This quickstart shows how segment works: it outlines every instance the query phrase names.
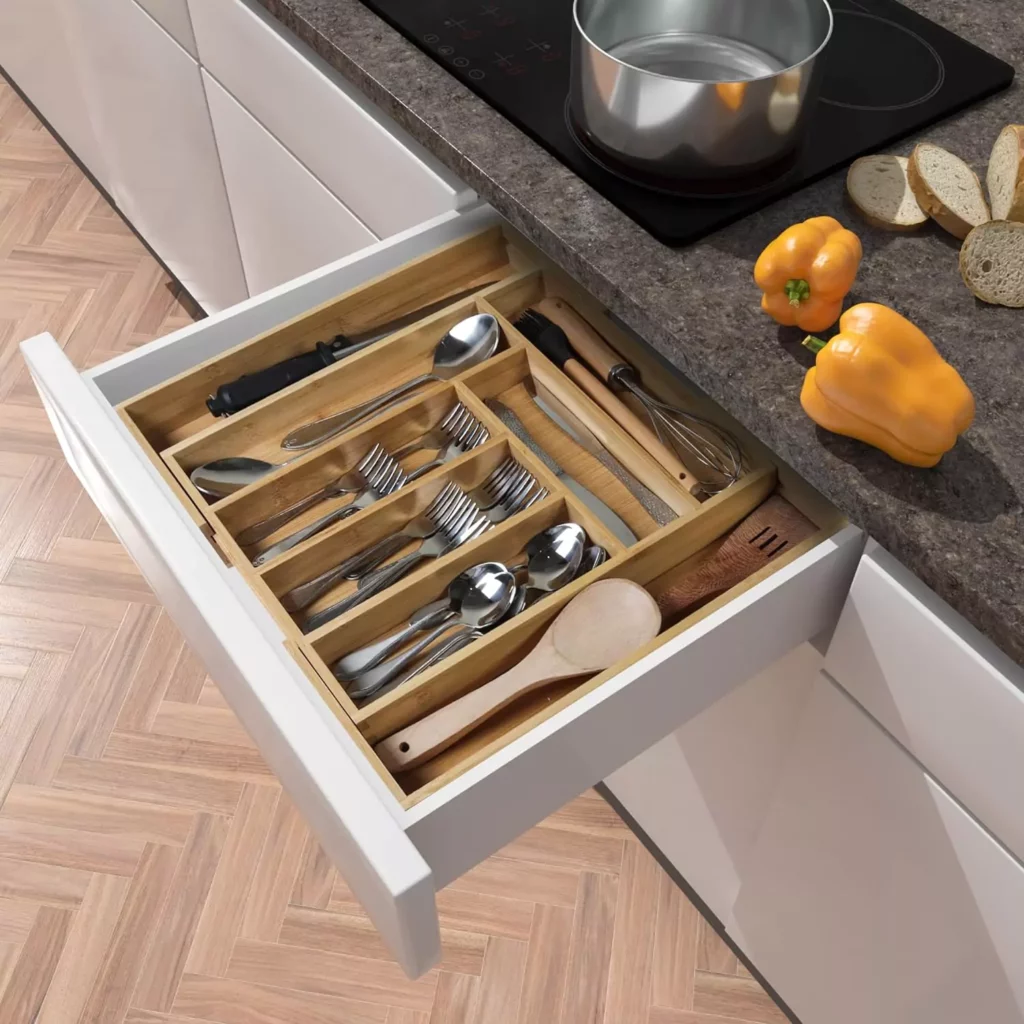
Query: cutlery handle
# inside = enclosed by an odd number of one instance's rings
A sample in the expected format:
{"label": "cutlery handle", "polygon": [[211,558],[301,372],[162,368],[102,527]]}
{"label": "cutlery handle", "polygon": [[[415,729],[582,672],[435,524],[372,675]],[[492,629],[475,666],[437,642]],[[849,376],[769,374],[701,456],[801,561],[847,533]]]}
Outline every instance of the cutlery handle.
{"label": "cutlery handle", "polygon": [[[407,670],[398,678],[392,681],[383,690],[396,688],[421,673],[480,638],[483,634],[467,626],[437,646],[432,653],[419,664]],[[382,696],[383,692],[379,691],[376,696]]]}
{"label": "cutlery handle", "polygon": [[308,634],[333,619],[343,614],[384,590],[412,569],[419,560],[428,557],[416,551],[384,568],[391,572],[383,571],[351,594],[309,617],[301,626],[302,632]]}
{"label": "cutlery handle", "polygon": [[334,523],[352,515],[361,509],[356,507],[354,502],[327,514],[281,540],[254,557],[251,563],[257,568],[261,567]]}
{"label": "cutlery handle", "polygon": [[236,538],[237,542],[243,547],[254,543],[265,538],[274,532],[281,526],[327,498],[334,493],[335,482],[333,482],[288,507],[273,514],[245,529]]}
{"label": "cutlery handle", "polygon": [[353,700],[366,700],[390,682],[414,661],[446,632],[458,624],[450,620],[437,626],[406,651],[360,676],[356,681],[356,685],[346,691]]}
{"label": "cutlery handle", "polygon": [[424,630],[428,630],[445,621],[454,614],[446,605],[435,613],[417,621],[412,621],[377,642],[364,646],[338,659],[331,667],[332,671],[337,678],[344,680],[352,680],[376,667],[408,640]]}
{"label": "cutlery handle", "polygon": [[[289,611],[299,611],[307,607],[335,584],[339,580],[350,576],[358,570],[365,552],[361,551],[347,558],[337,565],[321,573],[315,578],[288,591],[282,598],[282,603]],[[406,537],[391,538],[397,545],[390,553],[381,557],[386,558],[395,553],[406,543]]]}
{"label": "cutlery handle", "polygon": [[522,695],[539,686],[565,676],[537,670],[543,666],[531,654],[503,674],[449,703],[377,744],[374,749],[386,767],[395,772],[411,769],[443,751]]}
{"label": "cutlery handle", "polygon": [[588,395],[650,454],[662,467],[683,484],[691,495],[704,494],[700,482],[688,470],[675,453],[668,448],[649,427],[608,388],[607,383],[614,369],[625,363],[579,314],[559,299],[545,299],[538,304],[537,309],[563,329],[573,350],[587,365],[576,359],[566,359],[560,366]]}
{"label": "cutlery handle", "polygon": [[299,427],[287,435],[282,442],[281,447],[290,451],[309,449],[316,446],[370,417],[409,392],[416,389],[425,383],[439,379],[434,373],[421,375],[391,389],[382,395],[361,404]]}
{"label": "cutlery handle", "polygon": [[382,577],[389,578],[392,582],[408,572],[416,565],[418,561],[429,556],[421,554],[422,544],[420,547],[394,562],[379,566],[361,577],[358,586],[361,591],[375,585],[378,579]]}
{"label": "cutlery handle", "polygon": [[347,568],[345,575],[349,578],[361,579],[381,565],[389,558],[400,550],[411,539],[403,531],[383,539],[346,560],[345,564]]}

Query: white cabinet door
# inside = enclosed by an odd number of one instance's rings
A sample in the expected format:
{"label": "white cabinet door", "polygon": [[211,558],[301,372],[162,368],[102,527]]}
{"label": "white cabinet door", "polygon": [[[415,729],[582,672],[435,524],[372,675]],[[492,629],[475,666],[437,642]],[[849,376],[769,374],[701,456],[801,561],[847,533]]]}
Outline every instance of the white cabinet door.
{"label": "white cabinet door", "polygon": [[722,923],[729,919],[748,861],[804,709],[821,667],[822,657],[810,644],[802,644],[604,780],[606,788]]}
{"label": "white cabinet door", "polygon": [[841,686],[1018,857],[1024,860],[1024,672],[881,547],[871,542],[863,558],[826,655],[825,668]]}
{"label": "white cabinet door", "polygon": [[102,185],[107,188],[107,172],[86,105],[79,66],[81,51],[77,45],[72,46],[73,33],[69,33],[66,5],[74,0],[1,0],[0,5],[0,65],[5,73],[27,97],[68,147]]}
{"label": "white cabinet door", "polygon": [[758,839],[747,862],[729,929],[751,959],[804,1024],[962,1024],[966,1021],[1012,1024],[1024,1022],[1024,868],[964,812],[824,674],[816,681]]}
{"label": "white cabinet door", "polygon": [[212,312],[244,299],[247,293],[198,65],[147,13],[130,0],[68,0],[69,30],[81,57],[86,98],[109,172],[107,187],[125,216],[199,303]]}
{"label": "white cabinet door", "polygon": [[204,70],[203,76],[249,291],[253,296],[374,243],[378,237],[341,203]]}

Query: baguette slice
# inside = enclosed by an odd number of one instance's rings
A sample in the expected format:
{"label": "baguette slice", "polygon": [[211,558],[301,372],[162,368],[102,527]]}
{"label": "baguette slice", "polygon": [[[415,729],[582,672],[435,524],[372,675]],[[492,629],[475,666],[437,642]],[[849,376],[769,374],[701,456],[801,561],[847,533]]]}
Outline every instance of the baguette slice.
{"label": "baguette slice", "polygon": [[991,219],[981,183],[976,173],[959,157],[933,144],[923,143],[915,147],[908,164],[908,180],[921,209],[954,236],[964,240],[972,228]]}
{"label": "baguette slice", "polygon": [[907,179],[908,159],[902,156],[875,155],[858,159],[851,165],[847,178],[847,191],[852,201],[868,221],[877,226],[894,230],[911,230],[928,221],[927,215],[921,210]]}
{"label": "baguette slice", "polygon": [[978,299],[988,303],[1012,307],[1024,307],[1024,224],[1007,221],[992,221],[972,229],[961,249],[959,259],[960,272],[966,284]]}
{"label": "baguette slice", "polygon": [[987,170],[987,184],[993,219],[998,220],[1024,221],[1024,125],[1008,125],[1000,134],[992,150]]}

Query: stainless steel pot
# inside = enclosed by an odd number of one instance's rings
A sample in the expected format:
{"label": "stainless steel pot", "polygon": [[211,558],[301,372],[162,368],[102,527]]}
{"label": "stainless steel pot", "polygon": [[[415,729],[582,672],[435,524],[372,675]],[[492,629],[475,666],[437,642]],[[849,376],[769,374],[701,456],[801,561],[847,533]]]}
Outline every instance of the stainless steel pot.
{"label": "stainless steel pot", "polygon": [[574,125],[587,141],[630,168],[666,179],[702,179],[732,177],[753,172],[784,159],[800,140],[820,79],[822,51],[831,36],[833,19],[827,0],[575,0],[570,104]]}

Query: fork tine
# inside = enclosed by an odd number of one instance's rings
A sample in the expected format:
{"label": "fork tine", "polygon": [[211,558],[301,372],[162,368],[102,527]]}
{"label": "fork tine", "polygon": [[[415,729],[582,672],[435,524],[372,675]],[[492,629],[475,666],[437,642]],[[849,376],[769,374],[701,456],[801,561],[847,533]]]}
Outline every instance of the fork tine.
{"label": "fork tine", "polygon": [[457,402],[446,415],[439,424],[439,429],[445,433],[448,434],[468,411],[462,402]]}
{"label": "fork tine", "polygon": [[387,453],[381,445],[375,444],[364,456],[357,466],[358,471],[362,474],[365,479],[370,480],[384,459],[387,458]]}

